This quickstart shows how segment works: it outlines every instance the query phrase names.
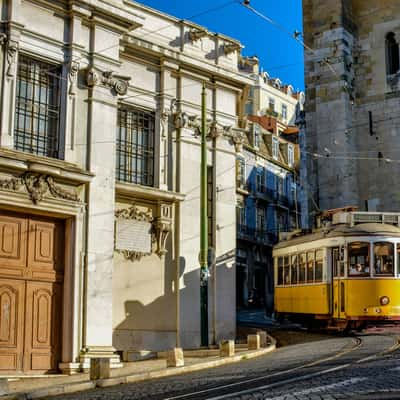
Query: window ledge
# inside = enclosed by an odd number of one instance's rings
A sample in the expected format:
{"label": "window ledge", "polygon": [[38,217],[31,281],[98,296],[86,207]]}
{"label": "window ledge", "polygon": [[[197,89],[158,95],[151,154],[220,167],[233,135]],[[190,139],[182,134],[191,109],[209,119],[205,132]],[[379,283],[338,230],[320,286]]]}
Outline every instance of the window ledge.
{"label": "window ledge", "polygon": [[164,190],[153,187],[149,187],[136,184],[128,183],[117,181],[116,184],[116,195],[124,195],[126,196],[149,200],[173,202],[179,202],[184,200],[186,196],[183,194],[171,191]]}
{"label": "window ledge", "polygon": [[90,182],[94,175],[80,168],[74,164],[61,160],[38,156],[31,154],[9,149],[0,149],[0,168],[7,170],[12,170],[36,172],[44,174],[48,174],[66,181],[85,183]]}

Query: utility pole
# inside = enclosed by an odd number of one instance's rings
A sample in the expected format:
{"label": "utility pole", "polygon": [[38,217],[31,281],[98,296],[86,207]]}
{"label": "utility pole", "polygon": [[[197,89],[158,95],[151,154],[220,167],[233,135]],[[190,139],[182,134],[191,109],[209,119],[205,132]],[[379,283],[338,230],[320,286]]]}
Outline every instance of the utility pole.
{"label": "utility pole", "polygon": [[201,176],[200,187],[200,252],[199,256],[200,266],[200,294],[201,340],[201,346],[208,346],[208,280],[209,276],[208,261],[208,226],[207,203],[207,145],[206,138],[207,134],[206,117],[206,86],[203,82],[202,94],[201,127],[201,161],[200,172]]}

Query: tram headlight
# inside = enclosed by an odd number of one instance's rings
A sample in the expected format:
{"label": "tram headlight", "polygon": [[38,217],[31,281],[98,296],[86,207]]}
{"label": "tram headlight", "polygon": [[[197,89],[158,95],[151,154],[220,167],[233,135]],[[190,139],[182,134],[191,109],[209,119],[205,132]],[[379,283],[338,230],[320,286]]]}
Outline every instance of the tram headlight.
{"label": "tram headlight", "polygon": [[385,296],[381,296],[383,297],[380,297],[380,304],[383,306],[387,305],[391,302],[390,301],[389,297]]}

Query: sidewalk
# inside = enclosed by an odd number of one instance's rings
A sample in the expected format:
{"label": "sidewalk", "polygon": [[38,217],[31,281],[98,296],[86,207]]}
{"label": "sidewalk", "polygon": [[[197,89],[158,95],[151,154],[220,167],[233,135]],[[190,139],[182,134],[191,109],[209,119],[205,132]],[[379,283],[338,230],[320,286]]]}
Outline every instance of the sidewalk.
{"label": "sidewalk", "polygon": [[219,349],[204,349],[184,351],[185,366],[181,367],[166,367],[165,354],[160,353],[158,358],[148,360],[125,363],[122,368],[111,370],[111,378],[91,381],[88,373],[82,373],[71,375],[49,375],[25,377],[0,377],[0,400],[22,399],[26,400],[87,390],[97,387],[106,387],[126,383],[130,383],[182,374],[233,363],[267,354],[275,349],[276,343],[272,337],[268,336],[267,346],[258,350],[248,350],[246,344],[235,344],[236,351],[233,357],[219,357]]}

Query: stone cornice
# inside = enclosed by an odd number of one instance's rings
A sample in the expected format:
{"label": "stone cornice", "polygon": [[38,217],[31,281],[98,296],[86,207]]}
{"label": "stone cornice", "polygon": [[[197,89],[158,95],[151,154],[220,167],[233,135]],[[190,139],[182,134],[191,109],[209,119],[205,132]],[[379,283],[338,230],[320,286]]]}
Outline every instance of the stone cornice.
{"label": "stone cornice", "polygon": [[177,192],[162,190],[157,188],[144,186],[133,184],[121,182],[116,182],[116,194],[120,196],[146,200],[153,202],[159,201],[172,202],[170,203],[183,201],[185,199],[185,195]]}
{"label": "stone cornice", "polygon": [[123,7],[111,0],[74,0],[64,1],[65,5],[60,2],[56,2],[52,0],[29,0],[33,3],[39,4],[40,6],[54,10],[56,9],[59,13],[64,13],[73,16],[75,15],[81,18],[83,18],[102,25],[121,33],[134,29],[142,26],[142,17],[126,9],[129,7]]}
{"label": "stone cornice", "polygon": [[87,183],[91,181],[93,174],[83,170],[71,163],[65,162],[60,160],[37,156],[12,150],[4,149],[0,149],[0,169],[7,171],[28,171],[51,175],[57,177],[61,180],[80,183]]}
{"label": "stone cornice", "polygon": [[255,82],[250,78],[239,71],[219,66],[217,66],[212,62],[185,54],[179,51],[146,40],[142,38],[137,38],[132,35],[125,35],[123,39],[123,47],[128,54],[130,50],[138,51],[143,54],[147,53],[151,55],[173,63],[178,63],[182,70],[186,69],[193,72],[202,75],[204,80],[206,77],[210,78],[214,77],[224,82],[234,83],[239,86],[246,85],[251,85]]}
{"label": "stone cornice", "polygon": [[[203,31],[208,29],[205,27],[189,20],[179,19],[170,15],[164,13],[155,9],[139,3],[134,3],[130,0],[123,0],[123,3],[131,8],[139,9],[144,12],[157,16],[161,18],[169,21],[176,24],[183,24],[187,27],[191,29],[199,30]],[[208,35],[217,37],[226,41],[232,43],[240,44],[241,43],[237,40],[221,33],[209,32],[208,31]]]}

